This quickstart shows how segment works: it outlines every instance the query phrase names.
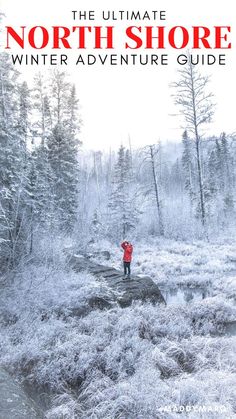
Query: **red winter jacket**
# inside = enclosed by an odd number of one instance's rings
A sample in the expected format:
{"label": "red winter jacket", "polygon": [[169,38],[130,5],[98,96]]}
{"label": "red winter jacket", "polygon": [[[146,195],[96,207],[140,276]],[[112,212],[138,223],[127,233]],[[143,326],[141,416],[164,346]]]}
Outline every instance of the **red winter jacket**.
{"label": "red winter jacket", "polygon": [[131,262],[132,258],[133,247],[132,244],[131,244],[127,242],[123,242],[121,245],[121,246],[124,250],[124,254],[123,259],[124,262]]}

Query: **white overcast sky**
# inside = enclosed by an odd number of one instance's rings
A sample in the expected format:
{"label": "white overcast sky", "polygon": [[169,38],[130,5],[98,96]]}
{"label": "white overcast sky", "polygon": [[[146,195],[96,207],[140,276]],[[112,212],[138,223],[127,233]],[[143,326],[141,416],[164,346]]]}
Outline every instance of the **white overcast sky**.
{"label": "white overcast sky", "polygon": [[[85,148],[101,149],[116,148],[122,143],[126,146],[129,135],[133,145],[138,147],[159,140],[164,141],[169,140],[180,141],[182,131],[180,119],[172,116],[176,111],[173,105],[172,91],[168,85],[176,79],[178,66],[175,62],[176,53],[168,49],[164,51],[152,50],[154,54],[168,53],[170,65],[166,66],[113,66],[91,66],[77,67],[72,64],[64,68],[70,72],[72,80],[76,85],[81,105],[81,114],[83,121],[83,126],[81,135]],[[90,22],[86,21],[72,21],[72,10],[95,10],[96,16],[100,15],[102,10],[139,10],[143,11],[166,10],[166,21],[142,22],[142,26],[149,25],[184,26],[201,25],[211,27],[218,25],[232,25],[232,35],[233,47],[231,51],[223,50],[227,57],[225,66],[218,65],[199,67],[203,72],[212,74],[210,89],[214,92],[217,105],[214,120],[208,127],[206,132],[210,135],[217,134],[223,131],[230,132],[236,131],[235,104],[236,44],[236,21],[235,2],[231,0],[219,2],[200,0],[194,2],[187,0],[172,1],[168,0],[144,2],[140,0],[119,1],[103,0],[79,0],[56,1],[44,0],[37,1],[27,0],[0,0],[1,11],[7,14],[3,24],[16,27],[41,25],[47,27],[59,25],[67,26],[80,25],[116,25],[117,47],[122,39],[120,35],[126,26],[137,25],[137,22],[103,22],[99,19]],[[43,69],[38,66],[21,67],[25,77],[30,82],[33,73]],[[82,51],[75,50],[76,55],[89,53],[94,54],[94,50]],[[145,50],[136,50],[131,53],[146,54]],[[118,47],[113,53],[127,53]],[[11,52],[18,53],[23,52],[16,48]],[[100,54],[106,54],[106,50],[101,50]],[[35,54],[41,51],[28,51]],[[54,52],[47,49],[47,53]]]}

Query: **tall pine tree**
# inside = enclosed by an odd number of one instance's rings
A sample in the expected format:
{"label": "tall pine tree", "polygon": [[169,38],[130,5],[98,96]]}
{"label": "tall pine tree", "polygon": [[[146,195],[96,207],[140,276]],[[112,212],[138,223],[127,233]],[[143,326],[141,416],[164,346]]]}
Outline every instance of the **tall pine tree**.
{"label": "tall pine tree", "polygon": [[57,71],[53,73],[52,86],[52,91],[55,99],[52,107],[54,118],[54,126],[51,135],[48,140],[48,156],[50,165],[55,181],[53,185],[52,193],[54,197],[55,221],[57,221],[57,227],[61,228],[65,231],[72,231],[77,217],[78,203],[79,178],[78,155],[78,150],[80,143],[78,136],[80,120],[78,118],[78,101],[76,95],[75,87],[70,85],[67,81],[65,73]]}
{"label": "tall pine tree", "polygon": [[121,145],[118,154],[118,158],[114,170],[112,185],[112,190],[109,201],[109,205],[110,215],[109,219],[110,225],[110,233],[116,240],[123,239],[135,229],[138,218],[138,212],[135,203],[135,192],[132,187],[133,185],[133,181],[131,167],[131,163],[130,152]]}

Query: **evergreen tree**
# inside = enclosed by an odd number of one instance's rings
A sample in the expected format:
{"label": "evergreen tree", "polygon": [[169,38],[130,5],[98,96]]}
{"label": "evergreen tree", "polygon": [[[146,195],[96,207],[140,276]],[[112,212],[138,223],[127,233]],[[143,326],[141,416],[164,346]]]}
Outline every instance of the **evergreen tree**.
{"label": "evergreen tree", "polygon": [[224,132],[220,137],[214,139],[213,145],[209,144],[207,152],[208,157],[207,180],[205,191],[207,206],[209,211],[209,215],[217,215],[218,222],[225,224],[225,219],[229,219],[234,213],[233,186],[233,177],[234,175],[233,160],[230,153],[230,148],[226,134]]}
{"label": "evergreen tree", "polygon": [[232,189],[233,183],[233,177],[232,175],[233,171],[233,167],[232,160],[229,149],[229,145],[226,133],[223,132],[220,137],[221,155],[221,164],[222,168],[223,180],[224,191],[230,193]]}
{"label": "evergreen tree", "polygon": [[74,138],[70,136],[65,127],[61,124],[58,124],[54,127],[52,135],[48,142],[48,153],[50,166],[53,174],[54,182],[52,186],[52,192],[55,200],[54,207],[55,212],[58,216],[57,220],[57,226],[62,228],[62,229],[71,231],[76,220],[78,199],[78,190],[79,174],[77,156],[78,149],[77,148],[78,145]]}
{"label": "evergreen tree", "polygon": [[110,230],[115,237],[124,239],[131,231],[135,229],[138,217],[138,212],[135,206],[134,192],[132,188],[131,164],[129,151],[127,150],[121,145],[118,154],[117,162],[115,165],[112,186],[112,190],[109,201],[110,217]]}
{"label": "evergreen tree", "polygon": [[53,73],[52,84],[52,90],[54,97],[51,107],[54,117],[53,121],[54,125],[51,134],[47,140],[48,160],[50,167],[52,176],[50,181],[52,189],[51,192],[54,202],[53,206],[55,213],[55,226],[66,231],[72,231],[77,217],[79,181],[78,150],[80,143],[78,136],[79,131],[78,106],[78,101],[76,95],[75,87],[70,85],[67,81],[65,73],[57,71]]}
{"label": "evergreen tree", "polygon": [[26,163],[26,157],[25,136],[21,124],[22,103],[20,101],[17,81],[19,74],[11,64],[9,56],[5,53],[1,53],[0,60],[0,147],[1,151],[0,156],[0,243],[3,245],[2,252],[9,266],[16,263],[20,255],[24,252],[26,241],[26,224],[27,226],[25,207],[25,192],[26,180],[24,172]]}
{"label": "evergreen tree", "polygon": [[93,241],[97,241],[101,236],[103,232],[104,233],[102,224],[100,220],[99,211],[96,209],[95,208],[90,226],[90,233]]}
{"label": "evergreen tree", "polygon": [[212,216],[215,214],[215,210],[218,192],[219,189],[217,181],[217,164],[218,162],[216,150],[212,149],[214,150],[210,150],[207,167],[207,177],[208,181],[206,183],[205,190],[204,188],[204,193],[206,204],[206,210],[208,217]]}
{"label": "evergreen tree", "polygon": [[218,161],[217,154],[216,150],[212,150],[210,153],[209,159],[208,162],[208,188],[209,196],[213,198],[216,197],[217,194],[219,190],[219,187],[217,179],[218,165]]}
{"label": "evergreen tree", "polygon": [[27,142],[28,138],[31,134],[30,120],[31,108],[30,92],[28,86],[26,82],[24,82],[19,85],[18,91],[19,97],[19,109],[18,126],[18,130],[21,136],[25,150],[26,152],[27,146]]}
{"label": "evergreen tree", "polygon": [[40,226],[40,231],[44,232],[49,231],[53,228],[54,218],[55,197],[53,193],[53,184],[57,181],[49,162],[49,155],[48,142],[52,135],[52,112],[50,102],[47,95],[48,85],[43,74],[39,73],[34,77],[34,84],[32,93],[33,99],[33,122],[33,126],[35,142],[35,146],[32,146],[30,176],[30,183],[31,193],[34,200],[34,211],[37,222]]}
{"label": "evergreen tree", "polygon": [[184,175],[184,186],[190,197],[191,202],[193,202],[196,188],[195,179],[194,157],[193,147],[192,143],[190,139],[186,130],[185,130],[182,137],[183,152],[182,155],[182,163]]}
{"label": "evergreen tree", "polygon": [[47,93],[47,84],[44,78],[40,72],[34,77],[34,85],[32,94],[33,96],[34,118],[33,128],[34,130],[34,134],[35,138],[39,138],[42,145],[46,144],[47,138],[51,135],[52,129],[52,123],[51,108],[49,100]]}
{"label": "evergreen tree", "polygon": [[54,70],[51,75],[50,84],[51,82],[51,103],[52,109],[53,125],[55,126],[59,124],[62,124],[69,119],[73,119],[72,114],[68,119],[68,105],[71,99],[74,105],[72,98],[72,92],[70,84],[67,80],[67,77],[65,72],[57,70]]}

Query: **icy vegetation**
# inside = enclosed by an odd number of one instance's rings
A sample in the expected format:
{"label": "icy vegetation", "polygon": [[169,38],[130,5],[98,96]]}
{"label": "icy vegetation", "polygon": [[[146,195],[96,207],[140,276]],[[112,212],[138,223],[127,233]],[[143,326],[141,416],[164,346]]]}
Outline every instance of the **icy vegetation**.
{"label": "icy vegetation", "polygon": [[[136,303],[127,308],[114,307],[110,310],[88,309],[91,298],[104,295],[109,299],[109,291],[102,282],[85,272],[77,274],[72,271],[62,255],[58,264],[52,262],[47,266],[40,264],[21,269],[1,292],[1,364],[38,392],[52,394],[44,412],[48,419],[71,418],[171,418],[179,417],[177,412],[164,410],[171,406],[211,406],[212,411],[205,413],[191,411],[184,417],[195,418],[219,418],[223,408],[225,417],[233,418],[236,412],[236,336],[224,334],[224,324],[236,319],[235,297],[236,293],[236,267],[234,243],[212,245],[199,242],[192,245],[168,240],[152,241],[136,245],[134,269],[136,273],[150,272],[158,283],[169,285],[185,283],[194,286],[207,282],[213,291],[210,297],[184,305],[175,304],[164,306]],[[120,254],[118,248],[110,247],[111,261],[105,262],[119,266]],[[101,249],[109,243],[101,243]]]}

